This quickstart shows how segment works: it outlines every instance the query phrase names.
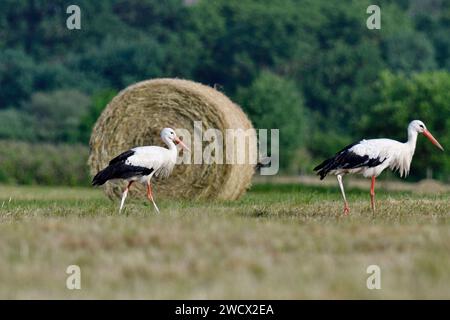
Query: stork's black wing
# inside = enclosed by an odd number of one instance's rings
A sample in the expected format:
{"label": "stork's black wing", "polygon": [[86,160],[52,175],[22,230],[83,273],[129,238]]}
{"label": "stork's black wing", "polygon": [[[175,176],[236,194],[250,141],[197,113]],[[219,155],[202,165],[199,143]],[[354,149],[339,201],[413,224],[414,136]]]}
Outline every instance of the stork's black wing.
{"label": "stork's black wing", "polygon": [[121,162],[125,162],[129,157],[135,154],[135,151],[133,150],[128,150],[113,158],[109,163],[109,165],[113,165],[113,164]]}
{"label": "stork's black wing", "polygon": [[125,163],[127,159],[131,156],[135,154],[135,150],[128,150],[119,155],[111,160],[108,166],[102,170],[97,173],[93,179],[92,185],[103,185],[107,181],[113,179],[128,179],[134,177],[144,176],[148,175],[152,173],[154,169],[145,167],[137,166],[130,165]]}
{"label": "stork's black wing", "polygon": [[371,158],[367,155],[362,156],[355,153],[350,150],[350,149],[359,143],[354,143],[349,145],[337,153],[335,156],[324,161],[316,167],[314,169],[319,176],[322,181],[328,173],[333,170],[344,169],[354,169],[364,167],[374,167],[384,162],[385,159],[381,160],[378,158]]}

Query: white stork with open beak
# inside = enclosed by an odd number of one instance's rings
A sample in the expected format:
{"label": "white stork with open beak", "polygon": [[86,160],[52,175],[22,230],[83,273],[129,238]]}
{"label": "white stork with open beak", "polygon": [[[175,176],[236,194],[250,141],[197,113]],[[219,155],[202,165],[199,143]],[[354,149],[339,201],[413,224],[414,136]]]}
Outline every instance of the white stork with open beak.
{"label": "white stork with open beak", "polygon": [[422,133],[425,136],[436,146],[444,152],[444,149],[428,130],[423,122],[418,120],[413,120],[408,127],[408,141],[404,143],[389,139],[377,139],[363,140],[357,143],[349,145],[339,152],[333,157],[324,161],[314,169],[320,177],[321,181],[329,173],[336,175],[342,194],[344,201],[344,213],[346,216],[349,212],[349,207],[346,198],[342,180],[342,176],[346,174],[361,174],[366,178],[371,177],[372,180],[370,193],[372,210],[375,210],[375,181],[377,176],[381,174],[384,169],[389,168],[394,171],[398,170],[401,177],[405,177],[409,174],[411,162],[415,151],[418,133]]}
{"label": "white stork with open beak", "polygon": [[156,146],[147,146],[137,147],[124,152],[110,161],[108,166],[96,174],[91,185],[98,186],[102,185],[109,180],[118,179],[125,179],[128,183],[122,196],[119,212],[121,212],[125,202],[130,186],[136,181],[140,182],[147,185],[147,196],[152,202],[156,211],[159,213],[159,210],[154,200],[151,185],[151,180],[153,176],[166,178],[170,175],[176,163],[178,152],[176,144],[180,144],[185,149],[190,151],[186,145],[178,138],[174,130],[170,128],[164,128],[160,133],[161,138],[168,148]]}

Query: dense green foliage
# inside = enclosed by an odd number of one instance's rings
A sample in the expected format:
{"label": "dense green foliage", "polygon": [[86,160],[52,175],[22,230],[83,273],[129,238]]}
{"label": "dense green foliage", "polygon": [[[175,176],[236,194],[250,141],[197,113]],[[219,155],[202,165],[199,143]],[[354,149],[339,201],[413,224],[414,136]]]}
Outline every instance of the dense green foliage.
{"label": "dense green foliage", "polygon": [[[93,124],[101,111],[114,94],[133,82],[156,77],[177,77],[190,79],[218,87],[244,108],[257,128],[280,128],[282,168],[293,173],[310,170],[315,162],[334,153],[346,144],[365,135],[402,137],[409,121],[421,117],[446,147],[450,128],[447,103],[450,60],[450,2],[426,0],[390,0],[378,1],[381,8],[381,30],[368,30],[366,26],[368,0],[329,1],[325,0],[202,0],[194,1],[172,0],[134,0],[76,1],[82,12],[82,30],[66,29],[67,7],[73,2],[66,0],[2,0],[0,4],[0,138],[33,142],[87,144]],[[424,177],[428,168],[433,168],[434,177],[449,180],[450,165],[444,154],[425,153],[421,143],[412,174],[415,179]]]}
{"label": "dense green foliage", "polygon": [[243,88],[238,91],[237,98],[244,105],[247,112],[252,115],[252,120],[262,128],[279,128],[281,133],[279,142],[282,147],[280,151],[281,166],[287,167],[298,149],[303,147],[307,144],[303,138],[306,133],[306,119],[308,116],[304,106],[302,97],[296,88],[294,82],[282,78],[269,72],[262,72],[248,88]]}
{"label": "dense green foliage", "polygon": [[[435,72],[415,74],[410,77],[384,72],[381,77],[379,88],[379,100],[374,106],[370,115],[364,118],[361,123],[363,131],[370,135],[375,135],[379,132],[384,132],[388,135],[401,141],[407,141],[407,132],[404,124],[408,122],[411,114],[429,124],[429,129],[435,137],[439,137],[440,142],[445,146],[450,146],[450,137],[449,133],[450,123],[450,72]],[[426,169],[435,171],[434,178],[444,179],[450,176],[450,159],[437,150],[426,138],[419,137],[416,154],[412,165],[413,171]],[[382,121],[373,122],[370,117],[382,119]]]}
{"label": "dense green foliage", "polygon": [[0,140],[0,183],[27,184],[62,185],[87,185],[89,180],[88,171],[86,161],[88,154],[88,147],[78,144],[66,145],[57,145],[42,143],[32,144],[24,142],[13,142]]}

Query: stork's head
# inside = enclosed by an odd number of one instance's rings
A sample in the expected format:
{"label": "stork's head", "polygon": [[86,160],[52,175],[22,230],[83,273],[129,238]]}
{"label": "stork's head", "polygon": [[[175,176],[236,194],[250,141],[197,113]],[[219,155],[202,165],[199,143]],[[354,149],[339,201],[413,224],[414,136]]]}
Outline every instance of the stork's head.
{"label": "stork's head", "polygon": [[171,141],[175,143],[175,144],[179,144],[185,149],[188,151],[190,151],[188,147],[182,142],[176,134],[174,130],[170,128],[164,128],[161,132],[160,137],[161,135],[161,138],[164,142]]}
{"label": "stork's head", "polygon": [[413,120],[409,125],[408,130],[414,132],[421,133],[425,136],[437,147],[441,150],[444,151],[444,149],[440,144],[427,129],[425,125],[422,121],[418,120]]}

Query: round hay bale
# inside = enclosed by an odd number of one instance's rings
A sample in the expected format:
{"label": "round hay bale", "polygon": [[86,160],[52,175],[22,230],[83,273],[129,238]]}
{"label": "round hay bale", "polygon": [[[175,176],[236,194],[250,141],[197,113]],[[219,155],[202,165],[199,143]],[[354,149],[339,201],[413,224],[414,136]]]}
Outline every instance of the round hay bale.
{"label": "round hay bale", "polygon": [[[203,132],[210,128],[219,129],[225,138],[225,129],[253,129],[252,124],[241,109],[223,94],[208,86],[190,81],[178,79],[155,79],[137,83],[121,91],[107,106],[95,124],[90,141],[91,152],[88,162],[93,175],[105,167],[112,158],[124,151],[136,146],[151,145],[164,145],[159,136],[163,127],[170,127],[175,129],[186,128],[194,138],[194,121],[201,121]],[[153,179],[156,197],[167,197],[197,199],[216,199],[233,200],[239,198],[249,188],[254,171],[254,165],[247,162],[244,164],[177,164],[172,174],[167,180]],[[111,198],[120,196],[125,185],[124,181],[108,181],[104,187],[106,194]],[[145,187],[136,183],[130,190],[130,195],[136,197],[145,197]],[[246,148],[250,153],[254,151],[247,143]],[[203,142],[203,147],[208,143]]]}

